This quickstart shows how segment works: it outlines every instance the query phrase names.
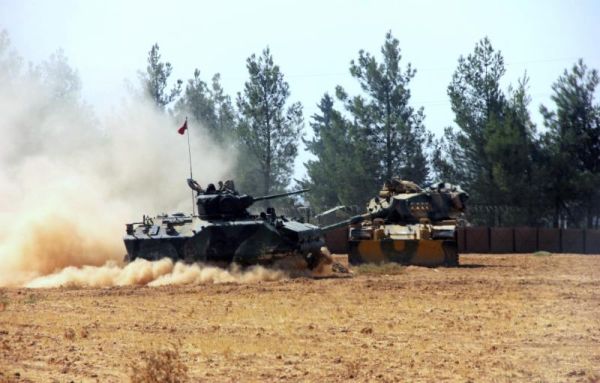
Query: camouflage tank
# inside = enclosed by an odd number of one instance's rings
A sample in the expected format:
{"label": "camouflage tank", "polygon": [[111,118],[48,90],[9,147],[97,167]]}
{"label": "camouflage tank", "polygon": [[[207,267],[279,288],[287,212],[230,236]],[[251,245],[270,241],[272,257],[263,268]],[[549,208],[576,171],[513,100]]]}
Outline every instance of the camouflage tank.
{"label": "camouflage tank", "polygon": [[437,266],[441,265],[454,266],[458,265],[459,259],[456,235],[456,229],[459,217],[464,210],[468,195],[460,187],[446,183],[440,183],[427,188],[422,188],[412,182],[395,178],[385,183],[378,196],[370,200],[367,205],[367,213],[355,216],[345,221],[321,228],[324,232],[348,225],[349,262],[356,265],[365,262],[390,262],[426,266]]}
{"label": "camouflage tank", "polygon": [[302,255],[311,270],[326,258],[320,250],[324,243],[320,229],[316,226],[289,219],[283,216],[277,216],[273,208],[267,208],[265,212],[254,215],[246,210],[256,202],[289,196],[307,191],[303,190],[255,198],[249,195],[240,195],[235,189],[232,181],[228,181],[224,184],[220,182],[218,190],[212,183],[204,190],[194,180],[188,179],[188,185],[194,190],[198,214],[175,213],[151,218],[144,215],[142,222],[127,224],[124,240],[127,252],[126,261],[132,261],[138,258],[149,260],[156,260],[167,257],[174,261],[195,262],[205,262],[221,264],[237,263],[243,265],[268,264],[277,259],[291,255]]}

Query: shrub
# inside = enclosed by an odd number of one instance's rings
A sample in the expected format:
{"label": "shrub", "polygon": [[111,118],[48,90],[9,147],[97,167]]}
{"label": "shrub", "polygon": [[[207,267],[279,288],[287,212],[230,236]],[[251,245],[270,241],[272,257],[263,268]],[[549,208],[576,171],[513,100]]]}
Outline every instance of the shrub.
{"label": "shrub", "polygon": [[189,381],[188,373],[188,369],[181,359],[179,351],[180,345],[174,345],[171,349],[159,350],[155,350],[150,352],[140,353],[140,361],[134,361],[130,366],[130,383],[181,383]]}

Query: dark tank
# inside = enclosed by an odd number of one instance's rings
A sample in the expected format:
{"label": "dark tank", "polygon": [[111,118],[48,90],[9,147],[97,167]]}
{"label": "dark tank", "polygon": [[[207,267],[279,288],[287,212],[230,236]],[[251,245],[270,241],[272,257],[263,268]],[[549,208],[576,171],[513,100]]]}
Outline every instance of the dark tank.
{"label": "dark tank", "polygon": [[168,257],[174,261],[215,263],[220,264],[237,263],[243,265],[268,264],[277,259],[292,255],[301,255],[311,269],[316,267],[327,258],[320,250],[324,243],[320,229],[316,226],[276,215],[275,210],[270,207],[258,214],[252,214],[248,210],[254,203],[306,192],[306,189],[285,193],[260,197],[254,197],[236,192],[233,181],[219,182],[218,188],[211,184],[204,190],[194,180],[189,179],[188,184],[195,193],[197,214],[176,213],[151,217],[144,216],[141,222],[127,224],[124,240],[127,251],[126,261],[132,261],[136,259],[156,260]]}

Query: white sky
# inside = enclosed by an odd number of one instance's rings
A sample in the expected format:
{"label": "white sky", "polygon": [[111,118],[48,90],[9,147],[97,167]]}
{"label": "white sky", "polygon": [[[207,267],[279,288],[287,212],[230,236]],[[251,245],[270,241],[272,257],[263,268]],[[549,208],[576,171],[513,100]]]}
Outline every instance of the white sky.
{"label": "white sky", "polygon": [[[310,135],[309,117],[316,112],[316,104],[325,92],[332,94],[338,83],[354,94],[359,88],[348,73],[349,61],[356,58],[360,48],[378,54],[388,29],[400,40],[404,64],[411,62],[418,72],[411,85],[413,107],[425,106],[426,127],[439,135],[453,120],[446,91],[459,56],[470,53],[479,39],[488,36],[495,48],[503,53],[508,68],[504,84],[513,83],[527,70],[530,80],[531,110],[534,121],[541,125],[538,109],[541,103],[549,104],[551,85],[563,71],[581,57],[589,67],[600,69],[600,1],[353,1],[123,1],[0,0],[0,28],[8,31],[14,46],[24,58],[37,63],[61,47],[82,78],[84,98],[101,113],[118,104],[125,92],[124,80],[136,80],[136,72],[145,68],[147,53],[153,43],[159,42],[163,58],[174,66],[174,78],[189,79],[196,67],[200,69],[204,80],[208,81],[216,71],[221,73],[224,90],[232,96],[241,91],[247,76],[245,61],[251,53],[260,53],[268,44],[290,85],[292,101],[301,101],[305,112],[305,131]],[[297,162],[296,176],[305,174],[301,164],[308,157],[302,153]]]}

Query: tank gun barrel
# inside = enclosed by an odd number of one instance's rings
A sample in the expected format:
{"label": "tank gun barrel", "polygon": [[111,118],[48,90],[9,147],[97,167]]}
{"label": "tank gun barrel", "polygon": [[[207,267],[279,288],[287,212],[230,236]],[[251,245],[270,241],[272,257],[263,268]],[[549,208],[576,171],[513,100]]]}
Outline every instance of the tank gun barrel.
{"label": "tank gun barrel", "polygon": [[322,227],[321,228],[321,232],[326,232],[342,227],[352,224],[356,224],[368,219],[381,218],[386,216],[388,212],[388,209],[383,209],[374,212],[370,212],[360,215],[353,216],[346,220]]}
{"label": "tank gun barrel", "polygon": [[310,189],[302,189],[294,191],[283,193],[264,196],[252,198],[254,202],[268,200],[284,197],[303,193],[310,191]]}

